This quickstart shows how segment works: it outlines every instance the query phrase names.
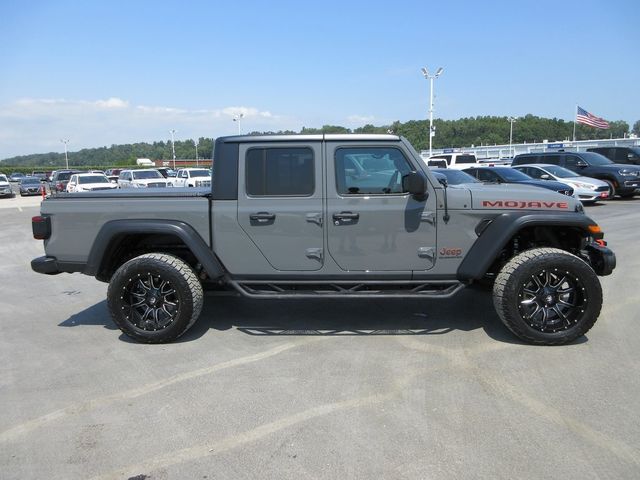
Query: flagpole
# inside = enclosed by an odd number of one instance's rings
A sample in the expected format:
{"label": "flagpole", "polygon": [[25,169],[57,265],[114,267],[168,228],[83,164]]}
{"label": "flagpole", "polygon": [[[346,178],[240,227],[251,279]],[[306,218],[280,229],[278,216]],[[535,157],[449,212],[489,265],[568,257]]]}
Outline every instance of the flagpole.
{"label": "flagpole", "polygon": [[576,122],[578,105],[576,103],[576,106],[574,114],[574,119],[573,124],[574,122],[573,129],[573,142],[577,141],[576,140]]}

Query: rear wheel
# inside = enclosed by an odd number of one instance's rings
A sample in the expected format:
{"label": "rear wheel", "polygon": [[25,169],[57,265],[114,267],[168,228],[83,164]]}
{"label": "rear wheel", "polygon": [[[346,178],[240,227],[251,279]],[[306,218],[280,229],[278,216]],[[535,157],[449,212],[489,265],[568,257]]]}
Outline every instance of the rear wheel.
{"label": "rear wheel", "polygon": [[593,269],[581,259],[565,251],[553,248],[537,248],[519,254],[503,267],[496,280],[494,287],[494,305],[499,316],[503,322],[516,336],[529,343],[545,345],[558,345],[568,343],[585,334],[595,323],[601,310],[602,300],[602,292],[599,280]]}
{"label": "rear wheel", "polygon": [[107,295],[109,309],[114,321],[127,336],[144,343],[162,343],[169,342],[181,336],[194,324],[201,312],[203,301],[203,288],[196,275],[188,264],[179,258],[168,254],[152,253],[138,256],[124,263],[115,273],[110,282]]}

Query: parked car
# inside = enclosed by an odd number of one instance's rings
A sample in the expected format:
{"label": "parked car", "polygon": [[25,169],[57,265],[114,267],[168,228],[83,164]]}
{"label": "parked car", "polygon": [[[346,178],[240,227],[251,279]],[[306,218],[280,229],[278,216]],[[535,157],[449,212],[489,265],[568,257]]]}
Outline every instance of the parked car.
{"label": "parked car", "polygon": [[178,170],[176,176],[173,180],[173,185],[177,187],[204,187],[209,188],[211,185],[211,173],[208,169],[200,168],[186,168]]}
{"label": "parked car", "polygon": [[8,179],[5,174],[0,174],[0,196],[5,197],[12,197],[13,195],[13,191]]}
{"label": "parked car", "polygon": [[52,179],[50,183],[50,190],[52,194],[66,191],[67,184],[71,176],[76,173],[83,173],[78,170],[58,170],[53,173]]}
{"label": "parked car", "polygon": [[119,188],[154,188],[173,187],[172,183],[164,178],[160,172],[156,169],[134,169],[132,170],[122,170],[119,175],[118,184]]}
{"label": "parked car", "polygon": [[483,182],[488,183],[508,183],[530,185],[544,188],[558,192],[569,196],[573,196],[574,192],[572,187],[560,182],[544,180],[537,180],[511,167],[474,167],[463,171]]}
{"label": "parked car", "polygon": [[584,203],[592,203],[598,200],[603,200],[609,198],[609,187],[606,182],[588,177],[581,176],[574,172],[558,165],[541,164],[535,165],[524,165],[513,167],[517,170],[535,179],[544,180],[553,180],[561,182],[571,186],[574,190],[574,194]]}
{"label": "parked car", "polygon": [[464,169],[470,167],[470,165],[478,163],[475,154],[469,153],[451,153],[449,154],[440,154],[431,156],[427,161],[427,165],[431,166],[429,162],[436,160],[445,160],[448,168],[460,169]]}
{"label": "parked car", "polygon": [[[463,171],[459,170],[443,168],[432,168],[431,171],[440,175],[443,175],[446,180],[447,185],[451,186],[472,183],[480,183],[480,181],[476,178]],[[436,176],[438,178],[442,178],[440,177]]]}
{"label": "parked car", "polygon": [[36,177],[28,177],[22,177],[19,182],[19,192],[21,196],[38,195],[42,194],[42,188],[45,188],[41,184],[40,179]]}
{"label": "parked car", "polygon": [[176,176],[176,171],[170,168],[162,167],[158,167],[160,168],[156,168],[165,178],[174,177]]}
{"label": "parked car", "polygon": [[46,178],[46,172],[42,171],[33,171],[31,174],[32,177],[36,177],[40,179],[40,181],[47,181]]}
{"label": "parked car", "polygon": [[10,175],[9,180],[11,182],[19,182],[21,179],[26,177],[25,174],[19,172],[15,172]]}
{"label": "parked car", "polygon": [[71,176],[67,185],[66,190],[68,192],[79,192],[103,190],[115,189],[118,188],[117,184],[110,181],[107,176],[101,173],[79,173]]}
{"label": "parked car", "polygon": [[619,147],[600,147],[588,148],[587,151],[597,153],[602,155],[614,162],[620,164],[627,164],[640,165],[640,147]]}
{"label": "parked car", "polygon": [[633,165],[617,164],[600,154],[593,152],[551,152],[543,153],[520,154],[515,157],[512,166],[528,164],[552,164],[562,166],[583,176],[594,178],[604,181],[608,184],[611,198],[618,194],[624,198],[633,196],[640,187],[640,167]]}

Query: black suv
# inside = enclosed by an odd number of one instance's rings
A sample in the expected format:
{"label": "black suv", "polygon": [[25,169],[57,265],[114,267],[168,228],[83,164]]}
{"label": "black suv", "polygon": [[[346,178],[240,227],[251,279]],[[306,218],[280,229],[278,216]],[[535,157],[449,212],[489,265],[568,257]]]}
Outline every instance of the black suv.
{"label": "black suv", "polygon": [[560,165],[581,175],[605,181],[610,186],[611,197],[618,195],[624,198],[633,196],[640,187],[640,166],[618,164],[595,152],[551,152],[547,153],[534,153],[517,155],[512,162],[512,166],[541,163]]}
{"label": "black suv", "polygon": [[640,165],[640,147],[595,147],[586,149],[589,152],[594,152],[602,155],[614,162],[620,164],[629,164]]}

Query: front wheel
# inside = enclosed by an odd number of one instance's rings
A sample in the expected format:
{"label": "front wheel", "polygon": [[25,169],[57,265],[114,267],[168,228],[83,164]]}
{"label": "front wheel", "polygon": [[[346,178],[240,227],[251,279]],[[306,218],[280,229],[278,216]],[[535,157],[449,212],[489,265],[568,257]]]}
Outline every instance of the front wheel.
{"label": "front wheel", "polygon": [[181,336],[194,324],[201,312],[203,301],[203,288],[196,275],[189,265],[179,258],[168,254],[151,253],[138,256],[124,263],[115,273],[110,282],[107,295],[109,310],[114,321],[126,335],[137,341],[145,343],[162,343],[169,342]]}
{"label": "front wheel", "polygon": [[536,248],[524,252],[516,256],[507,263],[497,276],[493,292],[494,306],[503,323],[517,336],[528,343],[544,345],[558,345],[570,342],[583,335],[595,324],[602,306],[602,292],[599,280],[593,269],[581,259],[563,250],[552,248]]}

